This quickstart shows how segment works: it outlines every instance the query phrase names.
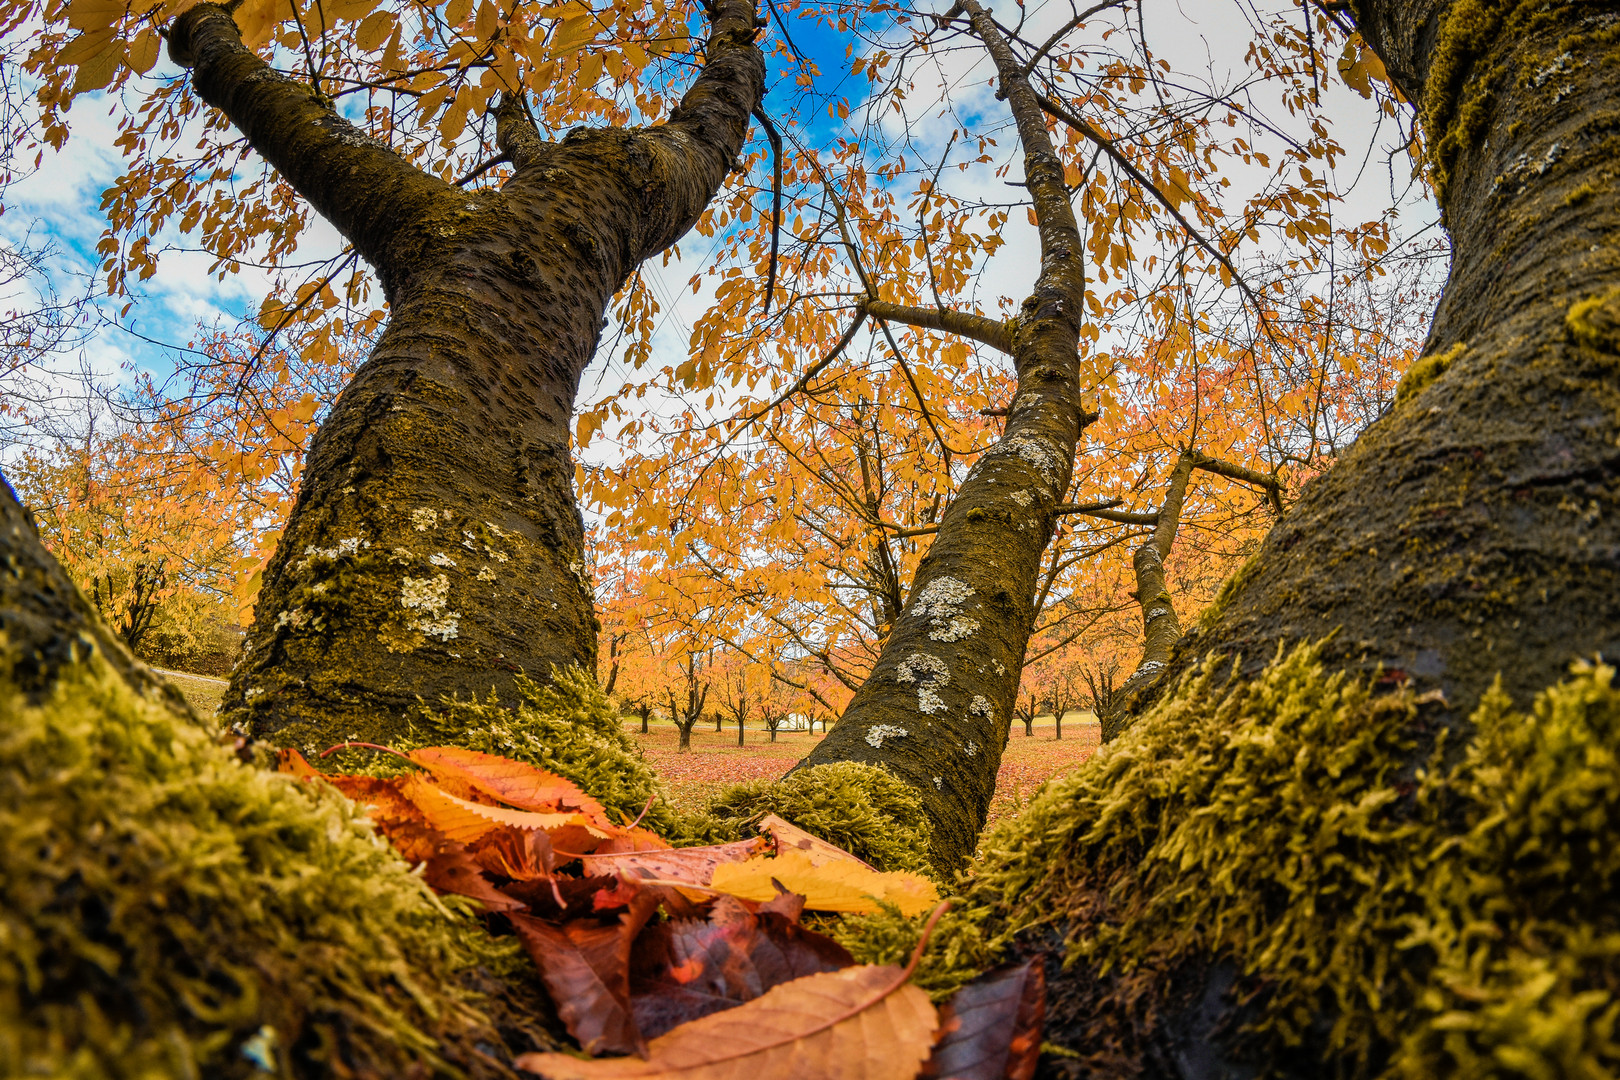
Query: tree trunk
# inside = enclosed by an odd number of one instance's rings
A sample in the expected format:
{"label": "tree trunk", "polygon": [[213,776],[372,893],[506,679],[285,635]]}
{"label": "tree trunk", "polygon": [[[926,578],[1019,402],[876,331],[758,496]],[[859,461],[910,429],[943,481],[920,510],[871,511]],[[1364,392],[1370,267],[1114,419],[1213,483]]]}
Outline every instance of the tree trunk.
{"label": "tree trunk", "polygon": [[[1422,357],[1403,380],[1393,409],[1364,433],[1331,471],[1311,484],[1212,612],[1177,648],[1177,668],[1211,651],[1241,654],[1250,668],[1271,658],[1278,643],[1333,637],[1327,649],[1339,664],[1364,672],[1380,666],[1442,691],[1455,714],[1465,717],[1497,676],[1521,706],[1580,657],[1620,655],[1620,515],[1612,511],[1620,479],[1620,251],[1620,195],[1610,174],[1617,151],[1611,123],[1617,82],[1609,46],[1587,38],[1601,5],[1502,5],[1474,18],[1475,4],[1437,0],[1364,0],[1360,29],[1424,119],[1443,216],[1455,246],[1451,272]],[[1453,10],[1457,26],[1439,31]]]}
{"label": "tree trunk", "polygon": [[[1284,646],[1317,641],[1327,667],[1384,690],[1360,715],[1391,709],[1389,745],[1375,748],[1362,724],[1335,723],[1260,777],[1271,796],[1312,756],[1326,781],[1351,761],[1368,770],[1336,797],[1349,814],[1382,806],[1334,842],[1299,820],[1281,842],[1322,845],[1287,862],[1308,880],[1279,873],[1274,893],[1243,896],[1240,885],[1198,919],[1237,926],[1253,942],[1309,941],[1314,952],[1270,983],[1253,956],[1210,955],[1182,945],[1128,970],[1105,948],[1064,966],[1062,942],[1087,935],[1074,924],[1127,918],[1150,904],[1068,846],[1042,849],[1047,867],[1069,867],[1060,924],[1025,943],[1053,954],[1049,1039],[1100,1064],[1086,1076],[1371,1076],[1426,1037],[1440,1065],[1386,1075],[1463,1075],[1474,1069],[1549,1075],[1613,1057],[1577,1025],[1555,1051],[1528,1027],[1568,1009],[1613,1008],[1613,953],[1554,944],[1608,933],[1608,890],[1567,884],[1613,849],[1615,816],[1591,803],[1557,803],[1612,763],[1612,740],[1560,745],[1568,715],[1614,709],[1595,689],[1577,705],[1515,717],[1493,752],[1521,737],[1540,756],[1496,766],[1491,744],[1474,743],[1471,717],[1495,679],[1521,710],[1580,658],[1620,653],[1620,259],[1615,106],[1620,94],[1612,5],[1416,0],[1357,0],[1360,30],[1421,116],[1454,261],[1424,352],[1398,388],[1395,405],[1305,491],[1174,653],[1156,692],[1203,657],[1239,657],[1239,678],[1251,676]],[[1255,774],[1226,776],[1200,796],[1109,802],[1136,777],[1188,776],[1197,763],[1261,761],[1249,713],[1232,717],[1231,742],[1212,751],[1217,731],[1188,759],[1151,728],[1129,733],[1128,768],[1091,770],[1089,777],[1115,786],[1086,796],[1108,806],[1116,849],[1132,859],[1230,805],[1249,807]],[[1411,915],[1394,971],[1377,966],[1379,924],[1361,922],[1330,945],[1298,919],[1309,906],[1340,902],[1310,886],[1325,855],[1352,867],[1349,905],[1390,903],[1463,872],[1440,865],[1444,851],[1467,840],[1469,886]],[[1329,1046],[1337,1018],[1329,995],[1288,1044],[1257,1060],[1254,1032],[1283,980],[1311,986],[1337,968],[1363,981],[1362,1013],[1395,1017],[1394,1031]],[[1404,850],[1397,839],[1451,805],[1461,788],[1442,779],[1425,802],[1415,797],[1441,733],[1446,762],[1477,768],[1463,777],[1488,790],[1490,769],[1545,801],[1546,822],[1518,804],[1483,802],[1445,840]],[[1238,821],[1176,849],[1172,868],[1153,883],[1154,896],[1197,896],[1202,882],[1244,880]],[[1297,708],[1291,700],[1272,699],[1262,726]],[[1500,853],[1479,841],[1505,815]],[[1178,800],[1185,812],[1140,826]],[[1401,996],[1402,978],[1416,978],[1419,997]],[[1533,981],[1556,966],[1558,987]],[[1222,786],[1244,802],[1218,805]],[[1179,724],[1172,708],[1154,721]]]}
{"label": "tree trunk", "polygon": [[1040,239],[1041,274],[1012,326],[958,313],[915,310],[878,302],[869,283],[869,313],[968,334],[1011,352],[1018,381],[1002,439],[974,465],[942,519],[933,545],[916,572],[910,595],[871,673],[840,719],[838,734],[829,733],[796,768],[848,760],[881,764],[916,788],[933,823],[932,859],[942,867],[957,867],[972,851],[986,816],[1008,727],[1012,720],[1021,666],[1037,612],[1034,604],[1044,550],[1056,529],[1056,509],[1068,491],[1080,430],[1089,419],[1080,402],[1077,347],[1085,291],[1083,247],[1057,156],[1035,93],[988,11],[972,0],[959,4],[993,59],[1017,126]]}
{"label": "tree trunk", "polygon": [[641,734],[645,735],[649,733],[649,721],[650,707],[647,703],[643,702],[640,707],[641,730]]}
{"label": "tree trunk", "polygon": [[723,730],[723,713],[717,712],[714,717],[715,723],[715,729],[716,733],[721,733]]}
{"label": "tree trunk", "polygon": [[691,751],[690,739],[695,720],[678,724],[679,736],[678,753],[687,753]]}
{"label": "tree trunk", "polygon": [[1054,710],[1055,733],[1054,738],[1061,741],[1062,735],[1062,721],[1063,717],[1061,708]]}
{"label": "tree trunk", "polygon": [[740,711],[737,716],[737,745],[744,748],[745,742],[745,735],[744,731],[745,719],[743,714]]}
{"label": "tree trunk", "polygon": [[308,88],[275,74],[243,45],[231,15],[207,3],[190,9],[171,27],[171,53],[192,70],[196,89],[376,268],[392,310],[389,324],[313,441],[298,500],[265,575],[243,661],[225,698],[224,711],[259,734],[309,743],[354,738],[386,741],[413,703],[447,695],[508,697],[519,672],[545,680],[553,666],[595,667],[597,624],[572,485],[569,430],[578,377],[594,353],[607,303],[641,261],[665,249],[690,228],[733,166],[764,81],[751,0],[721,0],[714,11],[704,69],[666,124],[640,129],[575,130],[559,143],[543,143],[514,100],[496,110],[497,140],[516,170],[500,192],[464,192],[422,172],[345,122]]}

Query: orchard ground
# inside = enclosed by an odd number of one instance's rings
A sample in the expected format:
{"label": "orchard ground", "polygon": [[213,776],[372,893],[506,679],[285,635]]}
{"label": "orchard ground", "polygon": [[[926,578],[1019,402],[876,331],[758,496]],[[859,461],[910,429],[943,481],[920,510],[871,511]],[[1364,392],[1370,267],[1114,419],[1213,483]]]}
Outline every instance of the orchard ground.
{"label": "orchard ground", "polygon": [[[776,743],[769,742],[769,732],[752,725],[745,730],[746,745],[738,748],[735,723],[717,733],[710,724],[700,723],[691,734],[692,753],[678,754],[678,732],[668,721],[653,720],[649,734],[641,735],[639,718],[626,718],[625,725],[669,788],[672,803],[682,810],[699,809],[712,794],[727,785],[758,778],[776,779],[823,738],[822,733],[779,732]],[[1047,780],[1070,770],[1091,756],[1099,745],[1099,727],[1091,712],[1072,711],[1065,714],[1062,740],[1054,739],[1055,726],[1051,715],[1036,718],[1033,738],[1025,735],[1022,722],[1015,722],[1002,760],[988,817],[992,822],[1016,810]],[[162,670],[201,715],[212,715],[220,701],[226,684],[222,680]]]}

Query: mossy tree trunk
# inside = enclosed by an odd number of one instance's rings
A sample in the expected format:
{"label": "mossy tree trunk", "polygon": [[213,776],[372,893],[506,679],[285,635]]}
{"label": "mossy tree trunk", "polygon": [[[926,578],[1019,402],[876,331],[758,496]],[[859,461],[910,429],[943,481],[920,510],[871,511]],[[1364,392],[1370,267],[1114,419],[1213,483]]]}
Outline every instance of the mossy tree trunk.
{"label": "mossy tree trunk", "polygon": [[1358,672],[1382,668],[1444,694],[1455,714],[1466,715],[1497,676],[1521,706],[1578,658],[1620,653],[1620,195],[1614,163],[1620,159],[1620,36],[1609,4],[1487,3],[1482,0],[1360,0],[1359,28],[1422,117],[1444,221],[1454,243],[1453,265],[1422,356],[1398,388],[1395,408],[1366,431],[1331,471],[1308,486],[1213,612],[1177,648],[1178,668],[1212,651],[1242,654],[1250,666],[1269,660],[1278,643],[1332,637],[1327,655]]}
{"label": "mossy tree trunk", "polygon": [[390,305],[390,322],[312,443],[298,500],[264,579],[245,655],[224,701],[225,710],[260,735],[311,742],[356,738],[387,741],[390,725],[419,699],[512,694],[516,673],[546,680],[553,666],[595,669],[597,626],[572,483],[570,424],[579,376],[593,355],[610,298],[643,260],[669,247],[693,225],[734,165],[762,91],[764,70],[751,0],[722,0],[713,7],[704,68],[666,124],[640,129],[576,129],[559,143],[543,142],[517,101],[505,98],[496,110],[498,144],[515,168],[500,192],[461,190],[419,170],[342,118],[310,89],[275,73],[243,45],[231,15],[210,3],[189,9],[171,26],[170,50],[192,73],[196,90],[375,267]]}
{"label": "mossy tree trunk", "polygon": [[[1053,999],[1046,1037],[1080,1055],[1067,1075],[1097,1077],[1552,1075],[1613,1071],[1608,1029],[1553,1017],[1612,1015],[1617,951],[1574,945],[1612,933],[1614,731],[1613,670],[1600,667],[1528,713],[1535,694],[1567,677],[1572,660],[1620,651],[1620,24],[1612,4],[1433,0],[1356,0],[1358,27],[1420,114],[1455,260],[1422,357],[1399,387],[1395,406],[1303,493],[1172,656],[1154,691],[1137,697],[1137,727],[1031,818],[1021,849],[997,848],[985,875],[1019,883],[992,903],[1014,913],[1034,903],[1052,921],[1022,937],[1023,949],[1048,955]],[[1240,657],[1224,708],[1200,715],[1196,699],[1222,684]],[[1141,930],[1153,909],[1179,911],[1148,948]],[[1280,647],[1319,642],[1308,658],[1268,667]],[[1201,684],[1176,678],[1207,656],[1215,661]],[[1301,950],[1276,971],[1263,952],[1284,946]],[[1317,811],[1280,809],[1296,795],[1302,808],[1338,784]],[[1351,835],[1332,822],[1360,814]]]}
{"label": "mossy tree trunk", "polygon": [[1085,288],[1083,247],[1064,179],[1037,96],[989,11],[974,0],[962,0],[951,9],[989,51],[1017,127],[1040,241],[1041,274],[1010,325],[953,311],[907,308],[877,300],[868,282],[867,314],[877,319],[901,320],[969,336],[1011,353],[1018,378],[1003,437],[975,465],[941,520],[935,540],[916,572],[909,596],[871,673],[834,727],[797,768],[846,760],[883,765],[918,790],[933,826],[933,859],[941,867],[956,867],[970,855],[987,814],[1006,734],[1013,717],[1021,666],[1035,618],[1042,559],[1071,480],[1077,441],[1089,417],[1079,401],[1078,346]]}

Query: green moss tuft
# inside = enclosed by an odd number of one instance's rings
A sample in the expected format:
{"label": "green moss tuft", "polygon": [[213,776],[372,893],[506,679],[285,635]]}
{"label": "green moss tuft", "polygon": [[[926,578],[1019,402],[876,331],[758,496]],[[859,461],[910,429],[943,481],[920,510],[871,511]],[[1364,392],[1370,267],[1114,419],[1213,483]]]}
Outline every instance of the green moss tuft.
{"label": "green moss tuft", "polygon": [[334,791],[245,766],[188,717],[136,694],[98,656],[63,671],[48,700],[29,706],[5,671],[0,676],[0,980],[0,1073],[70,1077],[261,1076],[255,1058],[282,1076],[506,1075],[505,1070],[469,1047],[501,1040],[458,984],[492,948],[482,927],[439,901],[371,830],[355,807]]}
{"label": "green moss tuft", "polygon": [[1133,727],[1074,774],[1049,784],[1025,812],[987,835],[965,895],[968,906],[986,911],[971,961],[988,966],[1021,934],[1065,933],[1070,963],[1083,965],[1077,1025],[1059,1039],[1081,1054],[1140,1038],[1178,977],[1209,963],[1229,964],[1240,980],[1226,1000],[1245,1001],[1230,1046],[1265,1069],[1302,1053],[1332,1060],[1337,1075],[1609,1076],[1620,1064],[1614,1029],[1620,1006],[1620,912],[1611,901],[1620,882],[1620,699],[1609,667],[1579,667],[1570,681],[1544,692],[1527,718],[1497,690],[1473,714],[1474,739],[1446,768],[1446,736],[1425,719],[1432,704],[1405,692],[1376,695],[1370,683],[1327,669],[1317,647],[1301,646],[1249,681],[1212,662],[1189,674]]}
{"label": "green moss tuft", "polygon": [[1572,340],[1589,349],[1613,355],[1620,355],[1620,288],[1614,288],[1603,294],[1584,299],[1571,306],[1566,315],[1566,328]]}
{"label": "green moss tuft", "polygon": [[1404,405],[1441,377],[1467,350],[1466,342],[1457,342],[1442,352],[1427,354],[1413,363],[1397,386],[1395,396],[1396,408]]}
{"label": "green moss tuft", "polygon": [[[966,906],[958,899],[935,927],[912,980],[940,1002],[993,965],[995,957],[983,928],[989,909]],[[847,949],[858,963],[906,965],[916,946],[928,915],[908,918],[890,906],[882,914],[843,917],[827,929],[830,935]]]}
{"label": "green moss tuft", "polygon": [[880,767],[854,762],[837,762],[797,771],[777,781],[757,780],[724,789],[710,801],[705,814],[712,823],[702,828],[738,838],[763,816],[773,813],[885,871],[903,870],[927,874],[935,873],[928,856],[932,827],[913,788]]}

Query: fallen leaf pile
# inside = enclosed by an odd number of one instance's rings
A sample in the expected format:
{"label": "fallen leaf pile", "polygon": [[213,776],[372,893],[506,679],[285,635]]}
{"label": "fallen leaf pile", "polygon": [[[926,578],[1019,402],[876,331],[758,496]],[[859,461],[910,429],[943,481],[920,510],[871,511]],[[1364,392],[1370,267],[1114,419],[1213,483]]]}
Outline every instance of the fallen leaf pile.
{"label": "fallen leaf pile", "polygon": [[941,1015],[909,979],[912,967],[857,965],[839,944],[799,924],[803,911],[876,912],[886,903],[909,915],[945,910],[932,883],[914,874],[884,873],[776,816],[763,819],[759,838],[729,844],[674,848],[636,822],[615,822],[602,805],[563,777],[502,757],[451,747],[427,747],[404,753],[372,746],[403,758],[418,770],[388,778],[320,773],[294,749],[280,752],[281,771],[330,784],[368,808],[372,822],[436,891],[470,897],[485,908],[497,933],[508,923],[534,961],[563,1023],[582,1049],[593,1055],[633,1055],[587,1060],[560,1054],[525,1054],[516,1064],[546,1077],[744,1077],[750,1080],[935,1076],[990,1080],[1030,1076],[1039,1042],[1039,970],[1024,968],[1014,987],[1000,974],[964,988]]}

